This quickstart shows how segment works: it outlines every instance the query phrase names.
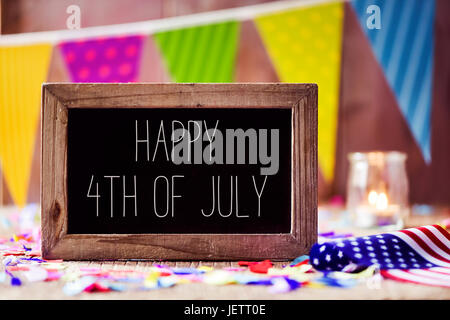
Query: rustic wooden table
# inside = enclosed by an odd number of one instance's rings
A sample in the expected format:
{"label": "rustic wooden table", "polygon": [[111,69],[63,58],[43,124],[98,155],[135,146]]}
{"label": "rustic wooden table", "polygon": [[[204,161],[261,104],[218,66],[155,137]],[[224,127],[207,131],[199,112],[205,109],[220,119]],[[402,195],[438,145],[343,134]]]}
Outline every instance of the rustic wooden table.
{"label": "rustic wooden table", "polygon": [[[450,289],[411,284],[388,280],[381,281],[378,286],[369,286],[363,283],[351,288],[338,288],[334,287],[318,288],[303,288],[284,294],[274,294],[269,292],[266,286],[252,286],[236,285],[216,286],[199,283],[182,284],[166,289],[143,291],[134,291],[99,293],[85,293],[75,296],[66,296],[62,290],[64,282],[60,281],[31,283],[18,287],[13,287],[8,284],[0,283],[0,299],[115,299],[149,299],[194,300],[198,299],[225,300],[254,300],[300,299],[304,300],[315,299],[333,299],[342,300],[365,299],[450,299]],[[69,270],[75,270],[80,267],[95,267],[104,269],[145,271],[151,268],[153,261],[66,261]],[[185,261],[181,262],[166,262],[168,266],[185,267],[209,266],[217,268],[237,266],[236,262]],[[410,220],[410,224],[422,225],[435,223],[448,216],[448,211],[443,215],[420,217]],[[280,266],[287,263],[277,262],[274,266]],[[359,231],[352,230],[355,235],[362,234]],[[4,268],[2,263],[0,268]]]}
{"label": "rustic wooden table", "polygon": [[[140,299],[203,300],[237,300],[244,299],[256,300],[303,299],[307,300],[314,299],[333,299],[342,300],[367,299],[450,299],[450,289],[402,283],[390,280],[381,281],[379,288],[371,288],[364,284],[351,288],[303,288],[284,294],[275,294],[269,293],[267,287],[261,286],[228,285],[224,286],[216,286],[204,284],[187,284],[177,285],[171,288],[146,291],[134,291],[99,293],[84,293],[72,297],[64,295],[62,289],[64,282],[60,281],[35,283],[16,288],[5,284],[0,284],[0,299],[114,299]],[[150,267],[152,263],[146,262],[70,262],[70,268],[81,266],[98,267],[106,269],[134,269],[144,271]],[[194,267],[200,265],[208,265],[218,268],[236,264],[228,262],[177,262],[171,264],[182,267]]]}

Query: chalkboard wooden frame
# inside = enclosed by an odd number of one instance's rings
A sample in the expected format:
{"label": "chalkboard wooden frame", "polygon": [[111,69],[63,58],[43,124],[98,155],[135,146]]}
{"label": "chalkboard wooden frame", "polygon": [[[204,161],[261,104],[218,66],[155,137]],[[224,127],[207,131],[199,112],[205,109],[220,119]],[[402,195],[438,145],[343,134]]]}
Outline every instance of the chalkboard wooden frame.
{"label": "chalkboard wooden frame", "polygon": [[[204,260],[258,260],[263,259],[282,260],[291,259],[302,254],[307,254],[310,248],[317,240],[317,84],[291,84],[271,83],[249,84],[240,83],[230,84],[152,84],[146,83],[124,84],[83,84],[49,83],[43,85],[41,119],[42,123],[41,176],[42,254],[45,259],[88,260],[123,259]],[[67,234],[67,129],[69,108],[147,108],[158,107],[181,108],[292,108],[292,131],[291,232],[280,234]]]}

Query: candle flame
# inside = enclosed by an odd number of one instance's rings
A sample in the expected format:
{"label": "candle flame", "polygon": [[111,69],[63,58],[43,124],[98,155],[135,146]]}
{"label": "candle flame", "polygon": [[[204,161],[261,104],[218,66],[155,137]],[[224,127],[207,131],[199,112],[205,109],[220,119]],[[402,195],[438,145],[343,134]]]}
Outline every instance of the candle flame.
{"label": "candle flame", "polygon": [[388,199],[386,194],[384,193],[380,193],[378,196],[377,202],[376,204],[376,208],[380,210],[384,210],[387,209],[388,205]]}
{"label": "candle flame", "polygon": [[377,192],[372,190],[372,191],[369,192],[368,199],[369,204],[374,206],[374,204],[375,206],[377,201],[378,195],[378,193]]}
{"label": "candle flame", "polygon": [[376,209],[380,210],[384,210],[388,208],[388,199],[387,195],[383,192],[377,193],[378,192],[371,190],[368,195],[368,200],[369,204],[376,207]]}

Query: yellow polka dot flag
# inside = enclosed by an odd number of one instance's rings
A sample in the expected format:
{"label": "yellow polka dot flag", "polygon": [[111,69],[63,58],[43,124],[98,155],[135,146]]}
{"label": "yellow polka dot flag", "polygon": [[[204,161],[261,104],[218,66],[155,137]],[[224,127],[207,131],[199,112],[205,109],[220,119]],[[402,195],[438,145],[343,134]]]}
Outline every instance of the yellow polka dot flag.
{"label": "yellow polka dot flag", "polygon": [[286,82],[318,83],[318,150],[319,164],[324,178],[328,181],[332,180],[334,171],[339,95],[340,69],[343,18],[343,5],[341,2],[321,5],[258,17],[255,22],[271,59],[281,81]]}
{"label": "yellow polka dot flag", "polygon": [[6,183],[14,201],[19,207],[26,204],[33,154],[40,109],[41,85],[46,79],[52,47],[46,44],[10,47],[0,47],[0,68],[1,72],[0,85],[0,164]]}

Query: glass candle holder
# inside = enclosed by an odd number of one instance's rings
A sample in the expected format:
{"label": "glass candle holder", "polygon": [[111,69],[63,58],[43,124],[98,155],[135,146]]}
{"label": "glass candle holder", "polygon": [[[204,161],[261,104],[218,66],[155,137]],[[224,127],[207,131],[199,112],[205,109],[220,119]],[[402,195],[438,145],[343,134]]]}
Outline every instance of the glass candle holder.
{"label": "glass candle holder", "polygon": [[404,225],[404,220],[409,213],[408,192],[408,181],[405,164],[407,158],[406,154],[399,152],[394,151],[390,152],[358,152],[349,154],[350,168],[347,184],[347,209],[351,216],[353,223],[356,227],[366,228],[381,227],[388,229],[401,229]]}

